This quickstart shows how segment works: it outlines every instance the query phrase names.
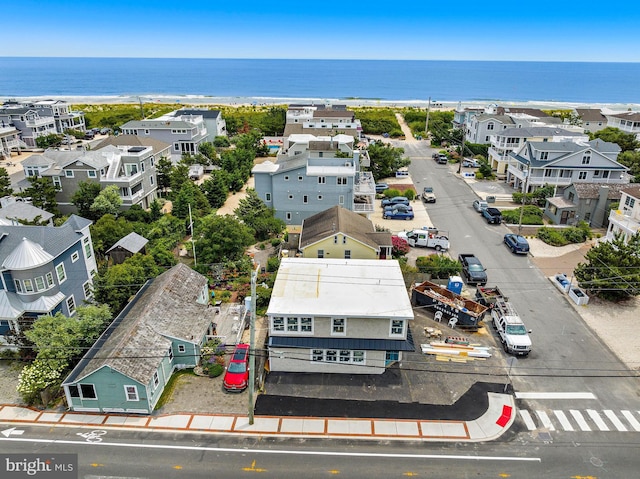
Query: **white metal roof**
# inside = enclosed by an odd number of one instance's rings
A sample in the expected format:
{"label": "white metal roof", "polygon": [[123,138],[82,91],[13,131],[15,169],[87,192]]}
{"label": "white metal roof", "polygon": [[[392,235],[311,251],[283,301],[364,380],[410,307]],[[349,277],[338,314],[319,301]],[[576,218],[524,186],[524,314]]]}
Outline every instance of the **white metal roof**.
{"label": "white metal roof", "polygon": [[396,260],[325,259],[311,258],[283,258],[279,268],[267,314],[272,315],[295,315],[382,318],[394,318],[413,319],[413,312],[399,264]]}
{"label": "white metal roof", "polygon": [[16,248],[7,256],[2,264],[2,268],[10,270],[24,270],[29,269],[46,264],[52,261],[54,258],[51,254],[47,253],[42,246],[23,237],[22,240]]}

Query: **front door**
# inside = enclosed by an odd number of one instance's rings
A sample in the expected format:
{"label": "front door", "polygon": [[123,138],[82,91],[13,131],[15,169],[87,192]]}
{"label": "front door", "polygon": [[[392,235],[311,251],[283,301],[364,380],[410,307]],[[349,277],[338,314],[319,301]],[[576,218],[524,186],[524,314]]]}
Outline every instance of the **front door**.
{"label": "front door", "polygon": [[566,210],[564,211],[562,211],[560,222],[560,224],[567,224],[570,212]]}
{"label": "front door", "polygon": [[398,361],[399,359],[399,351],[386,351],[385,366],[387,367],[392,364]]}

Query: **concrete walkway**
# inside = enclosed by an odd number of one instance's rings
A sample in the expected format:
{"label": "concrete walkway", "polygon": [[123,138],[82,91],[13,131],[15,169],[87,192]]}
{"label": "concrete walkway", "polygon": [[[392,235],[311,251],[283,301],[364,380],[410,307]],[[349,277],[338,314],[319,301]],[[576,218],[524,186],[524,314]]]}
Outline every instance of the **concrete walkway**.
{"label": "concrete walkway", "polygon": [[51,427],[82,427],[106,429],[111,428],[123,429],[228,434],[259,436],[275,436],[317,438],[345,438],[367,440],[411,440],[441,442],[482,442],[496,439],[509,429],[515,420],[515,403],[512,395],[488,392],[488,410],[477,419],[466,421],[444,420],[398,420],[392,419],[293,417],[256,416],[253,425],[249,424],[248,417],[243,415],[178,414],[159,416],[133,416],[86,413],[42,411],[23,406],[8,405],[0,406],[0,423],[16,427],[22,424]]}

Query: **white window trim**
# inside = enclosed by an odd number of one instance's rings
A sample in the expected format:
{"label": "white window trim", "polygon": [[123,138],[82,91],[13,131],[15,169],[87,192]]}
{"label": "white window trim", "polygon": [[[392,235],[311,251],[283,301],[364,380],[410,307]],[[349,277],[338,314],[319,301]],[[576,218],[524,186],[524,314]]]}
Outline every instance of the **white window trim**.
{"label": "white window trim", "polygon": [[[331,335],[334,336],[346,336],[347,326],[347,318],[343,317],[332,317],[331,320]],[[336,321],[341,320],[343,321],[342,327],[343,331],[336,331],[336,326],[337,328]]]}
{"label": "white window trim", "polygon": [[[270,318],[270,330],[271,334],[278,335],[314,335],[315,323],[314,318],[310,316],[274,316]],[[302,331],[302,319],[310,319],[310,331]],[[283,319],[283,329],[275,329],[274,324],[275,319]],[[295,330],[289,330],[289,319],[295,319],[296,323]]]}
{"label": "white window trim", "polygon": [[[64,263],[60,262],[55,268],[56,276],[58,280],[59,285],[60,284],[64,283],[67,279],[66,268],[65,270]],[[60,276],[58,269],[61,265],[64,277],[61,281]]]}
{"label": "white window trim", "polygon": [[157,371],[155,371],[152,378],[152,382],[153,390],[155,391],[158,387],[160,382],[159,380],[159,376]]}
{"label": "white window trim", "polygon": [[[310,349],[310,359],[312,363],[335,364],[366,365],[366,351],[362,350],[357,350],[335,349],[332,348],[328,349]],[[341,361],[341,352],[348,351],[349,353],[349,361]],[[354,358],[356,352],[361,353],[362,360],[357,362]],[[316,355],[321,359],[315,359],[315,352],[322,352]],[[329,351],[335,353],[335,355],[328,355]],[[332,357],[336,360],[328,360],[327,357]]]}
{"label": "white window trim", "polygon": [[55,282],[53,274],[54,273],[48,272],[45,275],[45,282],[46,280],[47,289],[52,288],[54,285],[55,287]]}
{"label": "white window trim", "polygon": [[184,353],[186,352],[186,348],[185,345],[181,344],[179,344],[178,347],[178,352],[180,353]]}
{"label": "white window trim", "polygon": [[[47,289],[46,283],[44,278],[43,276],[39,276],[34,279],[34,283],[38,291],[43,291]],[[41,280],[41,283],[42,287],[39,287],[38,284],[38,280]]]}
{"label": "white window trim", "polygon": [[[76,313],[77,309],[77,305],[75,301],[74,295],[71,295],[66,298],[65,303],[69,312],[69,316],[73,316]],[[73,304],[73,310],[71,310],[69,303],[70,300]]]}
{"label": "white window trim", "polygon": [[90,178],[97,178],[97,172],[94,170],[87,170],[87,176]]}
{"label": "white window trim", "polygon": [[23,291],[23,289],[21,281],[17,279],[14,279],[14,282],[15,288],[18,293],[22,293]]}
{"label": "white window trim", "polygon": [[74,251],[71,256],[71,260],[73,264],[79,260],[79,255],[78,251]]}
{"label": "white window trim", "polygon": [[83,283],[83,290],[85,298],[85,299],[89,299],[93,297],[93,294],[91,288],[91,284],[89,281],[85,281],[87,282]]}
{"label": "white window trim", "polygon": [[[404,337],[405,335],[407,325],[407,321],[406,320],[394,319],[390,319],[389,328],[389,336],[392,337]],[[393,330],[394,329],[393,325],[394,321],[402,321],[403,326],[402,331],[401,333],[394,333]]]}
{"label": "white window trim", "polygon": [[[138,390],[136,385],[123,385],[123,389],[124,387],[126,401],[131,401],[135,402],[140,400],[139,399]],[[135,395],[135,399],[130,398],[130,393],[128,389],[129,388],[133,388],[133,391],[130,391]]]}
{"label": "white window trim", "polygon": [[[79,383],[77,384],[79,396],[82,400],[98,400],[98,397],[96,389],[94,384],[90,383]],[[93,390],[94,394],[95,397],[89,398],[84,397],[82,389],[83,384],[85,386],[91,386]]]}
{"label": "white window trim", "polygon": [[65,170],[65,177],[68,178],[74,178],[74,171],[72,170]]}

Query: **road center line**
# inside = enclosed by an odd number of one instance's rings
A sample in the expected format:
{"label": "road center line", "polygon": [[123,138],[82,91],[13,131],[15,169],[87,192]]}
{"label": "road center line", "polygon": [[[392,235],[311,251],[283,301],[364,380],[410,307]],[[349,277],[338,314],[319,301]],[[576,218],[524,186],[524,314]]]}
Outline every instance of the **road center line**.
{"label": "road center line", "polygon": [[246,453],[283,455],[357,457],[376,457],[418,459],[446,459],[480,461],[538,462],[542,462],[541,458],[537,457],[489,456],[475,456],[423,454],[368,453],[328,451],[304,451],[256,449],[240,448],[227,448],[195,446],[161,445],[126,443],[110,443],[106,442],[94,443],[89,443],[82,441],[38,439],[12,438],[0,438],[0,442],[5,441],[73,445],[122,447],[130,448],[176,450],[203,451],[248,454]]}

